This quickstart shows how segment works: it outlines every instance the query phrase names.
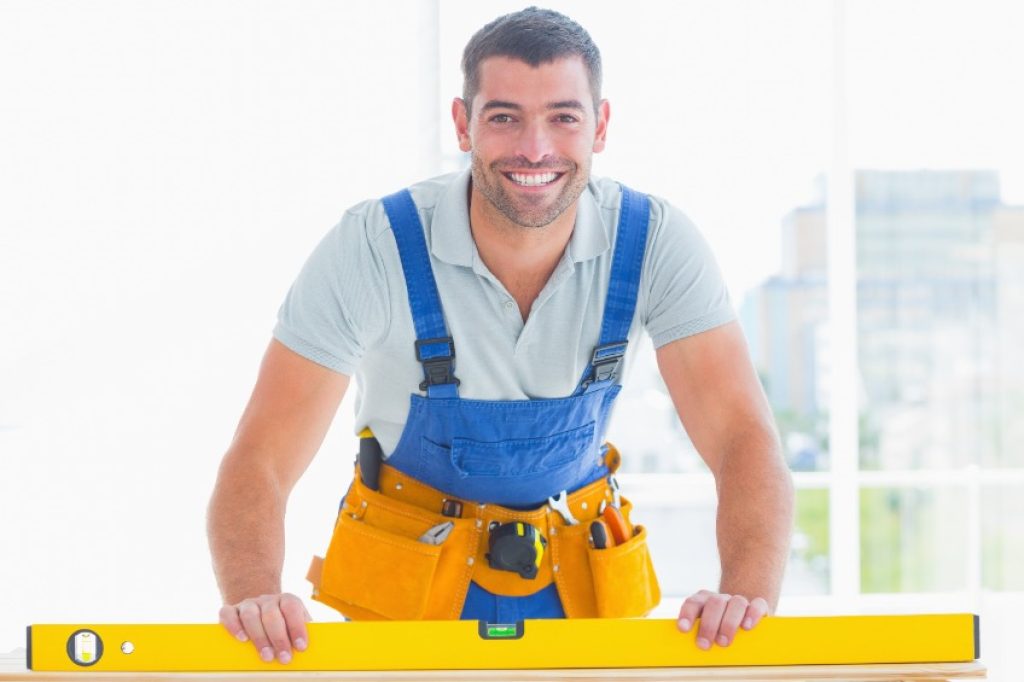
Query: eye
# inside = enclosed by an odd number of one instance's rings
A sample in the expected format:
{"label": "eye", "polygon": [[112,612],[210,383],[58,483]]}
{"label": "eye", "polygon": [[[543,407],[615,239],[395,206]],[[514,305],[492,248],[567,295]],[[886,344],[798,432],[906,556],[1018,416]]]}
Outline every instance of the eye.
{"label": "eye", "polygon": [[578,118],[576,116],[569,114],[559,114],[557,117],[558,122],[563,123],[574,123],[578,122]]}
{"label": "eye", "polygon": [[509,123],[513,120],[511,116],[507,114],[496,114],[489,119],[490,122],[502,124]]}

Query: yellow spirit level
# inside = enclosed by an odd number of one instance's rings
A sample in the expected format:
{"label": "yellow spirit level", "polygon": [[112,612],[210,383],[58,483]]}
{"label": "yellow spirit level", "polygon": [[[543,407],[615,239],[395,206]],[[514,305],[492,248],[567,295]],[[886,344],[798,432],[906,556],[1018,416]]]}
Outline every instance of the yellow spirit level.
{"label": "yellow spirit level", "polygon": [[698,626],[683,634],[672,619],[554,619],[491,624],[480,621],[419,621],[308,623],[309,645],[306,652],[294,652],[291,664],[262,663],[252,643],[240,643],[219,624],[43,624],[28,626],[27,666],[35,671],[174,672],[291,670],[296,671],[481,670],[516,669],[874,664],[970,662],[979,657],[979,619],[973,614],[813,617],[767,617],[750,632],[739,630],[731,646],[700,650],[695,643]]}

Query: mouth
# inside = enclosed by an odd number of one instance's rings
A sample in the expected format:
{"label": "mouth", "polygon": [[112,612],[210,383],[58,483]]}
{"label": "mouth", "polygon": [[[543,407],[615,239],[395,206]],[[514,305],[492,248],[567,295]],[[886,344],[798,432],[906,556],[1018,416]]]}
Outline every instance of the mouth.
{"label": "mouth", "polygon": [[503,172],[502,174],[513,183],[521,187],[533,188],[550,186],[559,180],[566,173],[562,172],[547,171],[545,172],[532,172],[528,173],[516,172]]}

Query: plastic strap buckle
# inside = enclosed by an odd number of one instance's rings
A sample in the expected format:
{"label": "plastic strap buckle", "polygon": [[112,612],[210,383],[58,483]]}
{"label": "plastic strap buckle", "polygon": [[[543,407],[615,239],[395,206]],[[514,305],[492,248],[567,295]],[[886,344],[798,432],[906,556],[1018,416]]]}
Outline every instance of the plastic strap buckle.
{"label": "plastic strap buckle", "polygon": [[585,387],[593,383],[616,379],[618,375],[628,342],[615,342],[595,347],[591,362],[593,369],[592,377],[583,382]]}
{"label": "plastic strap buckle", "polygon": [[[423,365],[426,378],[419,386],[419,390],[426,391],[429,386],[452,384],[459,385],[460,381],[454,375],[454,362],[455,354],[453,337],[440,337],[415,341],[416,359]],[[441,355],[436,350],[432,352],[429,347],[444,344],[445,348]],[[431,357],[424,357],[424,347],[428,347],[426,351]]]}

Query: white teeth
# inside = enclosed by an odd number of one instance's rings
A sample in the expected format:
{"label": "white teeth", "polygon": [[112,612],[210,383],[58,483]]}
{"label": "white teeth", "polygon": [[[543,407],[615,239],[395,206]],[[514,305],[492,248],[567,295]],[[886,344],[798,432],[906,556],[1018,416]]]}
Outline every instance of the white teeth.
{"label": "white teeth", "polygon": [[549,183],[553,181],[558,177],[558,173],[551,172],[539,174],[523,174],[511,173],[507,174],[512,180],[518,184],[529,186],[535,186]]}

